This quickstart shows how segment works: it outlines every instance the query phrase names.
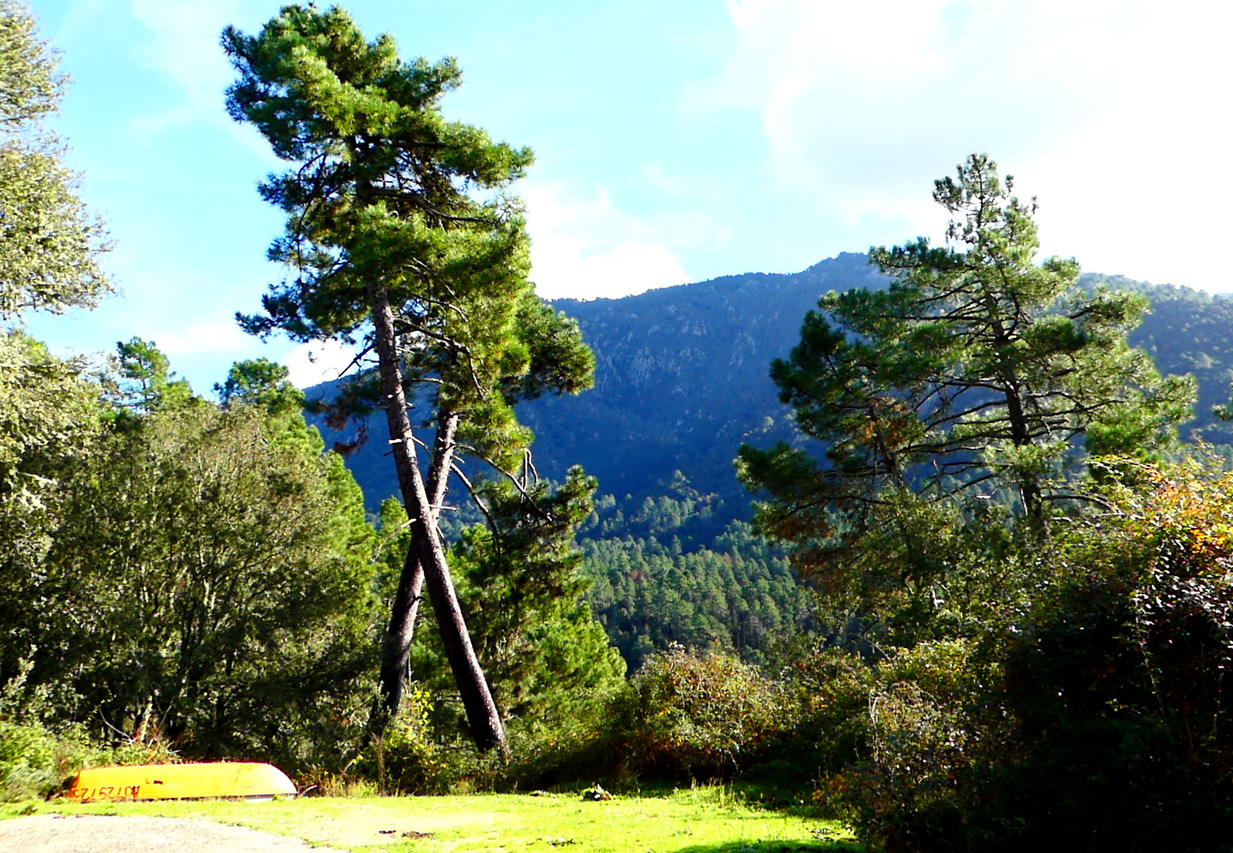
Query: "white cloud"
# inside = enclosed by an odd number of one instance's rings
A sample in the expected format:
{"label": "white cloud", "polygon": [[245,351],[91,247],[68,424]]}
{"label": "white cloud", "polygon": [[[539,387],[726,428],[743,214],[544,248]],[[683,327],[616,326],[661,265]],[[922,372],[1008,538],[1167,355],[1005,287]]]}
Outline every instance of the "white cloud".
{"label": "white cloud", "polygon": [[620,243],[605,251],[587,251],[581,240],[549,237],[536,243],[533,252],[533,276],[540,296],[547,299],[566,297],[587,299],[614,298],[641,293],[647,290],[685,283],[691,280],[681,267],[677,256],[661,246],[632,242]]}
{"label": "white cloud", "polygon": [[540,186],[527,189],[523,195],[527,208],[528,229],[532,237],[532,273],[539,295],[544,298],[614,298],[691,281],[677,255],[657,240],[651,226],[617,211],[602,190],[592,202],[578,202],[562,198],[561,187]]}
{"label": "white cloud", "polygon": [[183,356],[232,352],[239,353],[252,348],[253,338],[242,331],[233,320],[228,322],[222,322],[190,325],[181,329],[168,329],[153,332],[149,336],[163,352],[169,356]]}
{"label": "white cloud", "polygon": [[303,388],[338,379],[351,369],[355,350],[332,339],[322,342],[314,342],[299,345],[281,359],[281,363],[289,369],[289,379],[295,386]]}
{"label": "white cloud", "polygon": [[[1224,161],[1227,84],[1233,77],[1233,59],[1224,42],[1233,24],[1233,7],[1194,1],[1172,6],[1136,0],[901,0],[852,4],[836,0],[729,0],[728,9],[737,38],[734,50],[716,75],[687,85],[681,113],[752,112],[760,126],[772,192],[785,199],[815,198],[817,214],[852,227],[857,222],[915,223],[915,233],[939,233],[929,197],[932,179],[948,174],[968,153],[985,150],[1019,178],[1019,190],[1040,197],[1042,234],[1048,248],[1078,256],[1087,268],[1228,289],[1233,285],[1189,247],[1222,244],[1232,224],[1225,203],[1233,189]],[[911,234],[891,234],[874,242],[898,242]]]}

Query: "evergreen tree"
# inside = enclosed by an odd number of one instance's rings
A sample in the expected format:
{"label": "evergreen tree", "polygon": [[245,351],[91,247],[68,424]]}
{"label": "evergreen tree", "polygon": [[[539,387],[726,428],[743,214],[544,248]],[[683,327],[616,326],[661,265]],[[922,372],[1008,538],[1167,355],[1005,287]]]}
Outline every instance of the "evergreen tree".
{"label": "evergreen tree", "polygon": [[1174,425],[1187,416],[1194,389],[1188,379],[1161,379],[1146,354],[1130,348],[1125,339],[1146,304],[1142,298],[1100,290],[1090,297],[1076,287],[1077,263],[1054,257],[1036,266],[1035,202],[1020,201],[989,158],[975,154],[959,167],[957,177],[936,181],[934,199],[952,215],[945,248],[932,247],[924,237],[897,249],[871,249],[871,262],[893,279],[888,289],[829,293],[807,317],[790,359],[774,361],[771,374],[803,434],[824,444],[824,460],[784,443],[766,451],[742,446],[738,462],[746,484],[771,496],[758,515],[764,530],[798,544],[797,565],[823,573],[839,558],[865,555],[863,586],[899,586],[911,580],[925,591],[947,562],[940,531],[953,529],[954,513],[936,502],[952,497],[966,497],[970,514],[979,503],[1002,502],[1039,535],[1046,523],[1049,503],[1075,496],[1068,477],[1082,452],[1145,455],[1175,440]]}
{"label": "evergreen tree", "polygon": [[[288,5],[253,38],[229,27],[222,40],[241,78],[227,93],[230,114],[257,126],[281,158],[296,165],[262,185],[262,195],[287,213],[286,234],[271,247],[271,257],[287,264],[293,274],[264,298],[265,314],[240,318],[246,329],[259,335],[281,330],[297,340],[332,338],[358,344],[362,372],[343,399],[385,411],[399,486],[412,533],[385,640],[381,687],[389,714],[399,711],[420,585],[425,582],[477,745],[505,750],[502,725],[464,623],[437,523],[460,440],[504,473],[517,469],[531,436],[515,419],[511,403],[520,395],[579,390],[589,384],[592,362],[573,324],[540,303],[527,279],[528,247],[520,205],[502,192],[531,162],[530,151],[492,142],[481,129],[445,120],[439,110],[440,97],[460,84],[460,72],[454,61],[403,63],[388,35],[367,43],[345,11]],[[427,410],[435,432],[425,477],[419,462],[408,397]]]}

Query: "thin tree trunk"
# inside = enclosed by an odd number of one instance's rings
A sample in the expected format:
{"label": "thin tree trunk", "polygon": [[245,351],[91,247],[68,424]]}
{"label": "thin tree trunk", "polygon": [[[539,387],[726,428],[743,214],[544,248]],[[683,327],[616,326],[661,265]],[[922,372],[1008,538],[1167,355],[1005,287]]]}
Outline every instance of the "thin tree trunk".
{"label": "thin tree trunk", "polygon": [[476,745],[482,752],[495,748],[507,755],[503,728],[496,706],[473,648],[457,598],[442,544],[438,535],[426,486],[417,463],[397,352],[393,313],[385,289],[373,284],[369,290],[382,391],[400,489],[411,527],[411,554],[421,565],[446,653],[457,684]]}
{"label": "thin tree trunk", "polygon": [[[414,548],[409,548],[405,557],[383,642],[380,682],[381,701],[378,709],[383,723],[398,716],[407,681],[410,649],[422,594],[425,572]],[[445,498],[453,456],[458,418],[457,414],[451,413],[439,419],[429,471],[427,490],[431,500],[428,510],[431,524],[439,532],[440,511]]]}

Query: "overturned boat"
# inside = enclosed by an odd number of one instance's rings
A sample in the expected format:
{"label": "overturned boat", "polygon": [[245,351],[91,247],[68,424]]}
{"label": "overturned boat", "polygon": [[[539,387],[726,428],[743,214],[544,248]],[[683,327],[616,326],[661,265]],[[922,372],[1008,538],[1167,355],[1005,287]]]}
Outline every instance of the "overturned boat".
{"label": "overturned boat", "polygon": [[150,800],[228,798],[257,800],[298,794],[295,786],[283,772],[267,763],[220,762],[102,767],[81,770],[70,786],[66,796],[78,801],[117,800]]}

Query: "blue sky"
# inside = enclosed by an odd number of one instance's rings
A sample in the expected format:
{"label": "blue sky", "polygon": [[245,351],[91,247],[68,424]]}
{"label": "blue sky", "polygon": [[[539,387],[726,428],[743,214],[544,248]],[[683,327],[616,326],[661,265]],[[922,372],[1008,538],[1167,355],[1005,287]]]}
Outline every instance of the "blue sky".
{"label": "blue sky", "polygon": [[[1233,19],[1227,4],[1125,0],[526,0],[356,0],[344,4],[368,36],[389,31],[406,57],[455,55],[464,71],[464,86],[443,103],[447,116],[485,126],[493,137],[535,149],[538,162],[517,190],[527,202],[535,280],[543,296],[607,297],[747,271],[795,272],[834,254],[941,234],[946,222],[929,198],[933,183],[973,151],[989,152],[1015,178],[1018,192],[1038,198],[1043,253],[1077,257],[1084,269],[1220,292],[1233,290],[1233,276],[1217,258],[1233,229],[1227,124],[1233,54],[1225,44]],[[82,172],[81,195],[107,221],[115,246],[105,263],[124,291],[94,311],[28,319],[31,333],[63,349],[98,352],[136,335],[156,341],[198,391],[208,391],[234,360],[262,355],[289,363],[301,384],[329,375],[337,354],[326,352],[314,363],[288,342],[248,339],[233,323],[235,311],[256,311],[266,284],[280,275],[263,254],[283,223],[254,190],[262,176],[281,167],[255,132],[225,115],[223,91],[235,76],[217,44],[225,24],[255,33],[281,4],[262,0],[35,0],[30,6],[73,81],[54,127],[69,142],[68,162]]]}

